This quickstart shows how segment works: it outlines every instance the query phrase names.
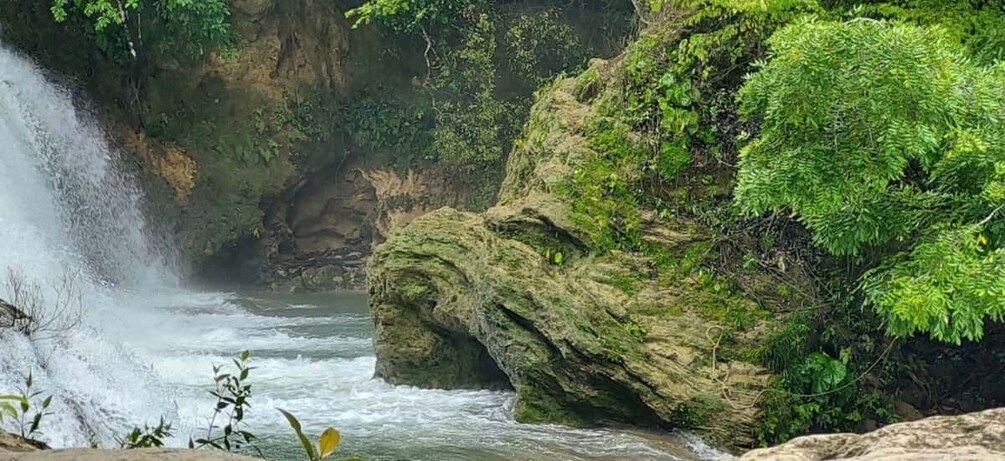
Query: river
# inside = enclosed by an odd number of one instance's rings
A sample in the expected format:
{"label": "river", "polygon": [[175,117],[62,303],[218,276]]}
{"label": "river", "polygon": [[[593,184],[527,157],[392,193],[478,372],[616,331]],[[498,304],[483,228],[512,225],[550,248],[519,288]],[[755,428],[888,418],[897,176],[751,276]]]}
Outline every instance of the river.
{"label": "river", "polygon": [[[340,455],[359,455],[368,460],[664,460],[713,458],[720,455],[688,435],[608,430],[579,430],[555,426],[518,424],[511,418],[512,392],[427,390],[389,385],[372,377],[375,363],[365,297],[357,294],[289,295],[214,292],[186,288],[174,269],[174,252],[146,221],[143,194],[93,118],[76,108],[72,94],[27,60],[0,46],[0,271],[15,270],[29,283],[39,283],[47,306],[56,295],[50,289],[67,275],[74,277],[73,292],[83,311],[80,325],[31,340],[9,329],[0,329],[0,394],[15,390],[31,372],[37,389],[53,397],[52,414],[44,419],[38,437],[56,447],[98,445],[110,448],[132,426],[154,423],[161,417],[173,424],[175,435],[168,443],[180,446],[205,432],[215,401],[209,394],[213,365],[226,365],[241,349],[251,351],[252,406],[245,421],[249,430],[261,436],[260,447],[273,460],[301,459],[293,435],[276,409],[281,407],[299,416],[310,434],[332,425],[344,434]],[[0,298],[12,299],[10,287],[0,287]]]}

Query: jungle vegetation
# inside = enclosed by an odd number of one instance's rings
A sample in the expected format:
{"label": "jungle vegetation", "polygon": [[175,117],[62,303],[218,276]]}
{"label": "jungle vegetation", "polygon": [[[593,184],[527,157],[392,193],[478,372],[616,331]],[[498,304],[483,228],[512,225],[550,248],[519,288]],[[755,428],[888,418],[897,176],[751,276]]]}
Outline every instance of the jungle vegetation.
{"label": "jungle vegetation", "polygon": [[[256,130],[253,118],[236,128],[243,137],[279,139],[293,148],[270,150],[268,155],[220,160],[210,174],[228,178],[236,171],[252,171],[234,182],[201,218],[228,209],[198,242],[209,252],[261,226],[260,201],[279,192],[291,174],[334,161],[323,154],[346,146],[393,165],[449,165],[480,179],[490,198],[507,153],[523,125],[535,91],[560,75],[582,73],[590,57],[625,52],[620,97],[608,102],[588,137],[610,155],[578,173],[565,188],[574,209],[588,207],[605,218],[591,224],[596,248],[606,251],[654,252],[640,239],[638,209],[651,208],[662,216],[688,215],[716,229],[723,243],[742,234],[758,243],[745,255],[756,265],[781,248],[815,265],[815,281],[827,304],[790,315],[771,347],[755,352],[777,375],[774,393],[765,397],[761,443],[773,443],[805,432],[860,429],[867,422],[889,422],[905,376],[941,382],[952,393],[968,384],[930,371],[932,365],[1000,364],[986,370],[993,376],[1005,361],[999,331],[1005,312],[1005,41],[1005,3],[979,0],[687,0],[535,2],[498,2],[490,0],[368,0],[341,11],[356,30],[369,30],[416,65],[386,73],[388,59],[369,61],[371,75],[387,75],[339,91],[323,90],[259,112],[268,127]],[[241,48],[229,21],[229,4],[220,0],[53,0],[50,19],[71,22],[113,61],[129,68],[193,62]],[[207,157],[232,155],[179,133],[190,127],[185,120],[167,120],[152,133],[184,142]],[[954,403],[959,410],[988,403],[993,397],[967,394],[971,404]],[[296,165],[278,179],[265,174],[285,160]],[[298,144],[276,134],[292,129],[312,140]],[[150,119],[163,112],[142,104],[133,109]],[[635,180],[611,174],[627,167],[641,172]],[[680,34],[683,40],[654,40],[660,34]],[[719,271],[711,257],[698,263]],[[945,408],[945,395],[928,399]],[[591,77],[588,72],[579,77],[587,90]]]}

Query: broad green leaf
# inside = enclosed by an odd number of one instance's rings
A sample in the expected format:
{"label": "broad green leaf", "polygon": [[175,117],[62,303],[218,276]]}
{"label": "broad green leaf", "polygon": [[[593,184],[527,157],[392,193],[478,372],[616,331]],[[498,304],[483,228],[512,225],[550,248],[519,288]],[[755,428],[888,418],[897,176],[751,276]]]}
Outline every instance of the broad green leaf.
{"label": "broad green leaf", "polygon": [[292,429],[294,430],[300,441],[309,459],[313,461],[317,459],[313,445],[303,433],[301,425],[298,419],[292,414],[285,410],[276,408],[287,420]]}

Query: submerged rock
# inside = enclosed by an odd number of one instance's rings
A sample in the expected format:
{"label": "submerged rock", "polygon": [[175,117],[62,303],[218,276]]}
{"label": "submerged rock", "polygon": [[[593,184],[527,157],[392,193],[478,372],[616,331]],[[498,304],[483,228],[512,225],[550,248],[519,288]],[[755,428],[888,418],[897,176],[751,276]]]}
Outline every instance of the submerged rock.
{"label": "submerged rock", "polygon": [[743,456],[741,460],[812,461],[819,460],[872,460],[895,461],[954,460],[1005,460],[1005,407],[981,412],[955,416],[940,416],[904,423],[890,425],[865,434],[832,434],[804,436],[775,447],[751,451]]}
{"label": "submerged rock", "polygon": [[[701,225],[681,219],[658,220],[643,213],[641,236],[674,263],[657,263],[651,254],[591,251],[590,231],[572,212],[568,199],[555,192],[587,158],[597,155],[582,134],[595,108],[578,100],[575,79],[557,83],[535,104],[522,146],[511,155],[497,206],[480,215],[444,208],[418,218],[396,232],[372,255],[368,270],[371,310],[375,324],[376,374],[392,383],[438,388],[477,388],[512,387],[516,392],[515,417],[521,421],[588,425],[619,423],[695,430],[714,442],[730,446],[748,446],[760,411],[756,405],[771,376],[753,361],[763,336],[777,317],[750,297],[683,270],[692,248],[709,248],[709,239]],[[601,71],[608,64],[594,63]]]}

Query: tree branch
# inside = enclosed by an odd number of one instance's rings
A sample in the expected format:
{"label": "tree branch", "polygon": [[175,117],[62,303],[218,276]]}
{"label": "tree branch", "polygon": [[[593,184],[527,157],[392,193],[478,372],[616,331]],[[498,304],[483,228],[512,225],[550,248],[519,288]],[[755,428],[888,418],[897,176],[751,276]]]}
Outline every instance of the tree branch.
{"label": "tree branch", "polygon": [[996,214],[1005,207],[1005,203],[1003,203],[1003,204],[994,209],[990,214],[977,224],[978,226],[982,226],[986,224],[992,219],[993,219]]}
{"label": "tree branch", "polygon": [[129,30],[128,17],[126,12],[122,5],[121,1],[116,0],[115,4],[119,11],[120,19],[125,30],[126,37],[130,53],[135,61],[137,59],[138,55],[137,51]]}

